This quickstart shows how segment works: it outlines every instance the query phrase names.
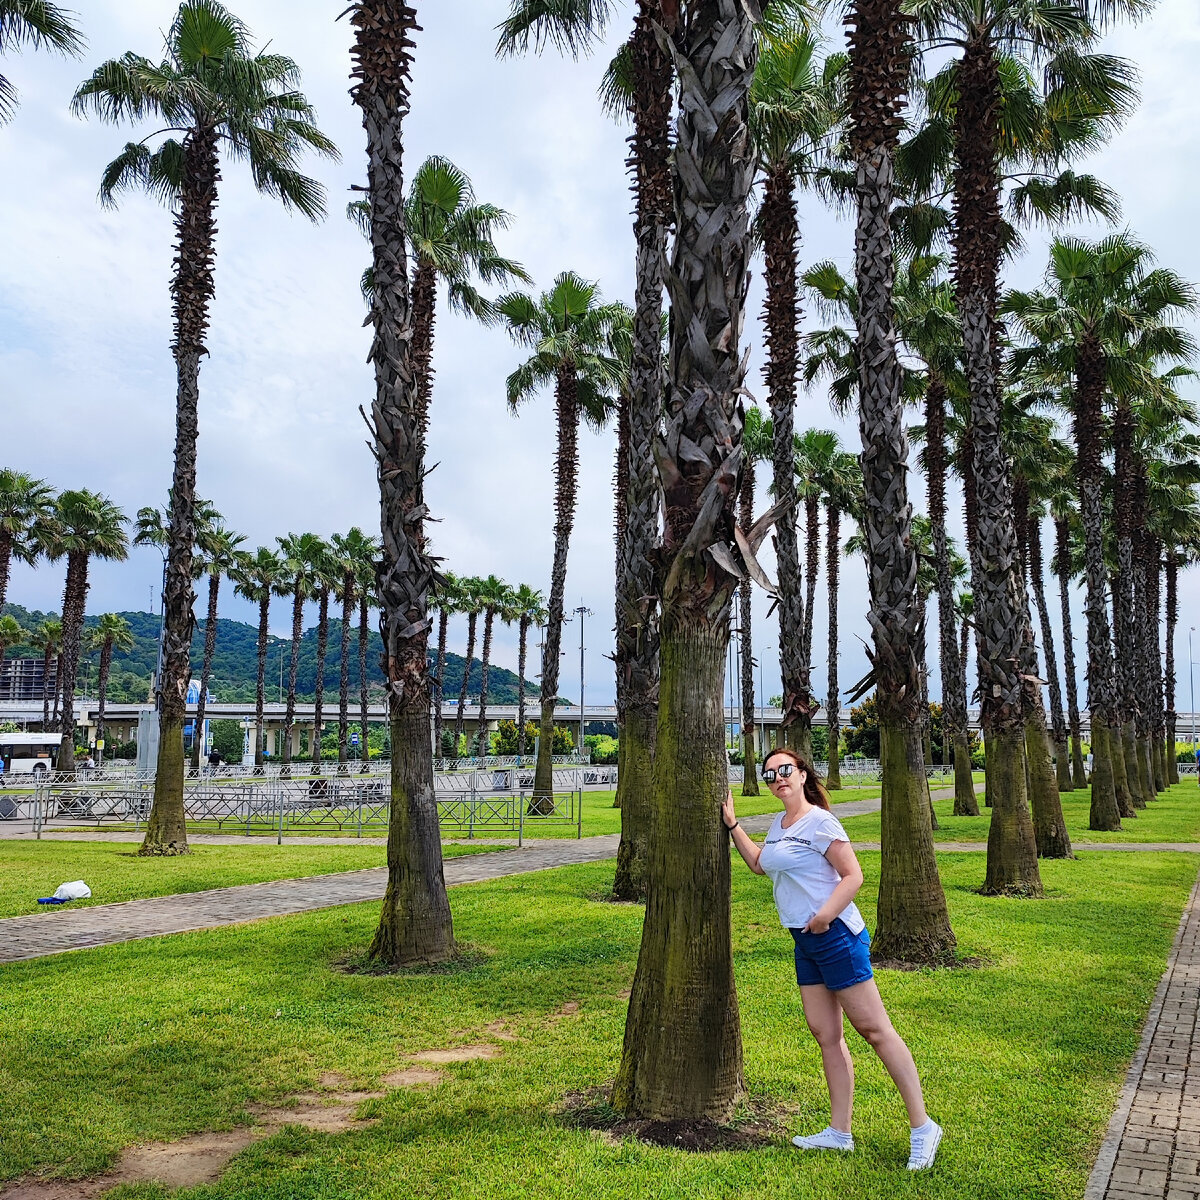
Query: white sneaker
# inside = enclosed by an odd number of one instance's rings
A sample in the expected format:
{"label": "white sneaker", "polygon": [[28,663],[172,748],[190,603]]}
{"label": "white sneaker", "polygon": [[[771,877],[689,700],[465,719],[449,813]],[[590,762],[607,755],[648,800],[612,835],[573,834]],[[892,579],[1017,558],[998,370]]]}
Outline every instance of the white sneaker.
{"label": "white sneaker", "polygon": [[802,1136],[798,1135],[792,1138],[793,1144],[801,1149],[820,1150],[834,1150],[846,1152],[854,1151],[854,1143],[851,1135],[837,1131],[831,1127],[828,1127],[815,1135]]}
{"label": "white sneaker", "polygon": [[907,1166],[910,1171],[927,1169],[933,1165],[943,1133],[942,1127],[930,1119],[922,1131],[910,1130],[910,1155]]}

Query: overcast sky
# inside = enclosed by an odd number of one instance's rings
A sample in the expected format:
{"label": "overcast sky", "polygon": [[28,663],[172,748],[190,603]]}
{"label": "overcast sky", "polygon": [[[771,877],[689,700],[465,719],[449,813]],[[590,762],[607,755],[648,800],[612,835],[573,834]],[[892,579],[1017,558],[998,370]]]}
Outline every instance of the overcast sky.
{"label": "overcast sky", "polygon": [[[100,61],[131,50],[156,58],[175,6],[166,0],[94,0],[79,18],[89,46],[79,62],[28,52],[2,64],[22,96],[15,121],[0,129],[0,463],[39,474],[57,488],[87,487],[109,495],[128,512],[164,501],[171,474],[175,383],[170,351],[169,283],[173,232],[169,212],[133,194],[115,211],[101,211],[95,196],[101,172],[130,134],[69,113],[71,91]],[[350,27],[333,19],[345,4],[300,0],[236,0],[235,9],[261,42],[297,60],[321,126],[342,149],[341,163],[309,162],[329,192],[329,217],[316,227],[255,193],[241,164],[225,164],[219,202],[216,293],[202,374],[198,488],[255,547],[288,532],[378,529],[378,495],[357,406],[374,394],[358,284],[368,247],[341,212],[365,174],[364,134],[348,95]],[[497,62],[494,27],[508,9],[502,0],[419,2],[411,113],[405,127],[407,174],[431,153],[448,157],[472,177],[478,197],[510,210],[515,223],[499,242],[544,288],[565,268],[599,281],[606,298],[631,300],[633,263],[623,130],[600,113],[594,94],[604,64],[626,32],[631,9],[620,13],[605,50],[579,65],[544,56]],[[427,487],[436,550],[455,573],[498,576],[548,591],[552,543],[553,398],[543,394],[514,419],[505,409],[504,378],[523,357],[500,329],[484,329],[447,313],[438,314],[429,459],[439,464]],[[1195,189],[1200,173],[1200,96],[1191,73],[1200,59],[1200,8],[1194,0],[1161,0],[1151,21],[1110,35],[1107,46],[1140,64],[1144,102],[1125,130],[1087,166],[1121,194],[1126,225],[1153,246],[1164,263],[1200,281]],[[567,606],[588,605],[587,702],[612,703],[612,434],[581,436],[579,506],[568,571]],[[156,551],[136,548],[127,563],[95,565],[88,612],[149,608],[162,565]],[[865,580],[859,562],[843,567],[841,678],[846,687],[866,670]],[[802,201],[803,260],[833,258],[851,270],[852,232],[809,198]],[[60,568],[15,569],[8,598],[28,607],[57,610],[62,602]],[[800,396],[796,427],[833,427],[857,451],[857,426],[832,419],[824,395]],[[758,597],[756,626],[766,695],[778,692],[777,632]],[[1200,597],[1200,582],[1189,576],[1180,586],[1180,709],[1187,707],[1187,631]],[[749,389],[764,403],[758,279],[751,296]],[[1031,238],[1029,255],[1010,269],[1010,282],[1033,285],[1042,271],[1044,239]],[[578,626],[570,625],[560,694],[578,696]],[[824,578],[816,616],[814,688],[824,693]],[[255,613],[227,587],[221,615],[252,622]],[[498,630],[495,660],[516,669],[515,636]],[[271,617],[274,631],[286,634],[290,622],[282,600]],[[925,492],[915,473],[911,492],[920,506]]]}

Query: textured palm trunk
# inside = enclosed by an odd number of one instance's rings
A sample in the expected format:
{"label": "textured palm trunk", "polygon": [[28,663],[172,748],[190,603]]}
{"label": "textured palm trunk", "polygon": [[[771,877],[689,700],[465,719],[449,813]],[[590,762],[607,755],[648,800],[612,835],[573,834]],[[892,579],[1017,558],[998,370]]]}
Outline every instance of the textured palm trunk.
{"label": "textured palm trunk", "polygon": [[213,260],[215,253],[215,209],[219,177],[217,136],[214,129],[193,129],[184,138],[184,163],[178,215],[175,272],[171,285],[174,313],[173,351],[177,372],[176,435],[164,593],[162,669],[158,683],[160,731],[153,804],[140,854],[175,854],[187,851],[183,803],[184,764],[182,738],[187,690],[190,679],[190,653],[194,600],[192,564],[195,535],[195,487],[198,428],[199,370],[208,323],[208,308],[213,292]]}
{"label": "textured palm trunk", "polygon": [[928,596],[918,588],[919,614],[917,648],[922,751],[925,799],[928,810],[931,830],[937,832],[940,828],[933,804],[928,769],[933,761],[932,738],[932,725],[928,686],[929,671],[927,657],[927,646],[925,634],[928,616]]}
{"label": "textured palm trunk", "polygon": [[1176,679],[1174,649],[1174,641],[1178,611],[1177,589],[1178,571],[1178,554],[1173,547],[1167,553],[1165,562],[1166,624],[1165,653],[1166,658],[1165,677],[1165,718],[1166,780],[1172,786],[1180,781],[1176,750],[1177,729],[1176,694]]}
{"label": "textured palm trunk", "polygon": [[74,697],[81,651],[88,581],[88,559],[86,553],[75,551],[69,553],[62,610],[62,642],[57,690],[62,699],[60,731],[62,735],[55,766],[58,773],[73,776],[76,768],[74,750],[75,715]]}
{"label": "textured palm trunk", "polygon": [[338,741],[338,774],[347,774],[349,724],[348,716],[349,694],[349,668],[351,624],[355,600],[355,584],[353,571],[346,571],[343,577],[340,640],[339,706]]}
{"label": "textured palm trunk", "polygon": [[[113,645],[111,638],[106,638],[102,646],[98,674],[98,708],[96,728],[96,753],[95,760],[98,767],[102,766],[106,724],[106,696],[111,668]],[[0,665],[2,665],[2,656],[0,656]]]}
{"label": "textured palm trunk", "polygon": [[292,732],[295,720],[296,696],[299,654],[302,635],[302,626],[304,598],[299,580],[295,580],[296,590],[293,599],[291,645],[287,681],[284,734],[281,761],[281,778],[290,778],[290,767],[293,758],[292,745]]}
{"label": "textured palm trunk", "polygon": [[925,460],[928,489],[928,505],[938,592],[939,656],[942,691],[943,746],[952,743],[954,752],[954,816],[978,815],[979,811],[972,776],[968,738],[964,664],[960,662],[955,616],[953,583],[949,563],[949,551],[945,522],[946,513],[945,484],[947,467],[945,441],[945,383],[937,372],[930,369],[925,396],[926,444]]}
{"label": "textured palm trunk", "polygon": [[829,790],[840,790],[840,690],[838,674],[839,635],[838,624],[838,601],[840,558],[840,511],[836,505],[826,505],[826,557],[828,624],[827,675],[827,691],[826,706],[828,739],[827,772],[826,785]]}
{"label": "textured palm trunk", "polygon": [[382,551],[376,568],[391,742],[391,797],[387,851],[388,881],[380,922],[368,954],[393,965],[442,961],[455,955],[456,947],[444,879],[433,775],[427,647],[430,624],[428,601],[437,579],[433,561],[427,552],[424,524],[425,445],[421,390],[412,365],[412,333],[403,204],[402,124],[408,105],[411,35],[416,27],[415,9],[396,0],[361,0],[351,12],[355,30],[353,99],[362,109],[368,149],[368,180],[375,287],[371,312],[375,385],[370,417],[380,486]]}
{"label": "textured palm trunk", "polygon": [[1088,706],[1091,720],[1093,761],[1089,829],[1109,831],[1121,829],[1121,816],[1117,804],[1115,771],[1117,756],[1109,738],[1114,709],[1111,645],[1106,598],[1108,580],[1104,559],[1101,493],[1101,404],[1104,391],[1104,351],[1095,337],[1087,336],[1077,352],[1074,428],[1078,490],[1085,543],[1086,600],[1088,661]]}
{"label": "textured palm trunk", "polygon": [[797,294],[797,252],[798,230],[791,166],[782,165],[768,175],[760,215],[765,261],[764,326],[768,360],[764,370],[773,430],[772,464],[774,498],[781,511],[773,536],[778,567],[779,648],[782,689],[780,744],[790,745],[806,757],[811,757],[811,719],[816,706],[811,694],[810,665],[803,653],[805,609],[796,525],[798,517],[795,475],[794,433],[799,309]]}
{"label": "textured palm trunk", "polygon": [[1114,471],[1113,522],[1117,544],[1117,570],[1113,583],[1113,629],[1116,652],[1117,711],[1129,791],[1129,812],[1125,811],[1118,785],[1118,803],[1122,816],[1136,815],[1135,809],[1145,807],[1150,796],[1146,795],[1140,769],[1135,726],[1140,719],[1141,707],[1137,693],[1138,678],[1135,627],[1132,507],[1135,501],[1133,490],[1133,416],[1127,397],[1118,397],[1113,421]]}
{"label": "textured palm trunk", "polygon": [[61,648],[56,656],[55,681],[55,689],[53,699],[53,706],[51,714],[51,726],[54,731],[61,731],[60,714],[63,698],[64,657]]}
{"label": "textured palm trunk", "polygon": [[1088,785],[1082,751],[1081,721],[1077,693],[1077,680],[1069,596],[1070,574],[1070,535],[1068,518],[1064,515],[1055,518],[1056,540],[1056,568],[1058,577],[1064,652],[1064,675],[1067,698],[1067,711],[1071,745],[1071,761],[1074,786],[1082,789]]}
{"label": "textured palm trunk", "polygon": [[520,620],[519,638],[518,689],[518,757],[523,760],[526,750],[526,736],[525,732],[526,716],[525,678],[527,655],[527,641],[530,622],[528,617],[522,616]]}
{"label": "textured palm trunk", "polygon": [[751,247],[747,206],[754,168],[747,126],[748,92],[757,54],[751,8],[735,0],[695,0],[683,10],[675,51],[681,90],[675,161],[676,236],[666,279],[672,313],[664,434],[656,448],[665,501],[659,708],[654,760],[655,815],[652,828],[646,914],[612,1104],[628,1117],[727,1120],[744,1090],[740,1029],[731,944],[729,839],[719,815],[727,784],[722,692],[734,579],[714,555],[714,548],[736,546],[736,495],[741,457],[743,371],[740,350]]}
{"label": "textured palm trunk", "polygon": [[802,657],[811,675],[813,627],[813,614],[820,555],[819,520],[819,496],[811,480],[805,498],[805,607],[803,633]]}
{"label": "textured palm trunk", "polygon": [[[44,732],[51,728],[51,716],[50,712],[51,698],[51,668],[53,664],[55,655],[55,649],[52,643],[48,643],[44,649],[43,660],[42,691],[43,708],[42,727]],[[58,681],[56,673],[55,680],[55,688],[57,688]]]}
{"label": "textured palm trunk", "polygon": [[367,654],[369,639],[369,598],[364,590],[359,596],[358,656],[360,713],[360,773],[368,773],[370,753],[369,746],[369,695],[367,671]]}
{"label": "textured palm trunk", "polygon": [[919,610],[916,582],[918,564],[911,532],[911,507],[907,494],[908,444],[903,422],[900,369],[896,354],[892,296],[894,273],[890,220],[894,194],[893,158],[908,77],[909,45],[899,0],[857,0],[848,19],[851,54],[850,103],[852,148],[856,164],[857,211],[855,257],[858,292],[859,421],[865,496],[864,513],[873,647],[870,651],[880,722],[882,768],[881,861],[875,953],[882,959],[934,964],[952,959],[957,949],[934,856],[921,737],[918,668]]}
{"label": "textured palm trunk", "polygon": [[487,726],[488,681],[495,610],[489,607],[485,613],[483,643],[481,661],[481,683],[479,703],[479,714],[476,745],[476,754],[481,757],[486,756],[489,749],[489,736]]}
{"label": "textured palm trunk", "polygon": [[433,742],[435,759],[444,757],[444,749],[442,744],[444,684],[444,676],[446,665],[447,639],[449,614],[447,608],[443,607],[439,610],[437,654],[434,679],[434,737]]}
{"label": "textured palm trunk", "polygon": [[575,369],[573,365],[565,365],[559,368],[556,386],[557,448],[555,467],[555,510],[554,547],[545,644],[543,655],[539,740],[532,803],[538,812],[553,807],[553,753],[554,711],[558,688],[567,560],[576,504],[578,468],[578,427],[579,415]]}
{"label": "textured palm trunk", "polygon": [[[1123,704],[1119,673],[1115,670],[1112,708],[1113,716],[1108,740],[1118,812],[1123,819],[1137,817],[1130,777],[1136,773],[1136,764],[1131,760],[1127,763],[1126,733],[1132,743],[1132,728],[1123,719]],[[1122,622],[1119,589],[1114,578],[1109,574],[1108,591],[1112,598],[1112,629],[1120,629]]]}
{"label": "textured palm trunk", "polygon": [[473,611],[468,614],[468,635],[467,650],[454,726],[454,744],[452,757],[457,758],[461,739],[463,735],[470,672],[474,655],[477,631],[478,611]]}
{"label": "textured palm trunk", "polygon": [[[752,583],[745,579],[738,589],[741,661],[741,689],[742,711],[741,718],[743,762],[743,796],[758,796],[759,792],[756,764],[754,668],[752,618]],[[753,524],[753,514],[755,483],[755,471],[753,462],[745,462],[739,497],[740,506],[739,522],[743,531],[748,532]]]}
{"label": "textured palm trunk", "polygon": [[433,265],[423,260],[419,260],[414,273],[412,296],[412,366],[419,397],[419,419],[422,435],[427,432],[434,374],[432,354],[436,311],[437,277]]}
{"label": "textured palm trunk", "polygon": [[[1157,537],[1147,537],[1140,542],[1140,565],[1150,619],[1139,624],[1147,694],[1151,697],[1152,720],[1148,724],[1147,735],[1155,794],[1164,791],[1168,785],[1167,750],[1166,744],[1167,724],[1164,697],[1163,657],[1159,631],[1162,619],[1162,569],[1165,548]],[[1146,508],[1146,472],[1141,464],[1139,502],[1143,515]],[[1144,514],[1141,527],[1145,528]],[[1175,752],[1172,743],[1171,756]]]}
{"label": "textured palm trunk", "polygon": [[311,759],[313,775],[321,775],[321,747],[323,720],[324,675],[328,644],[329,588],[323,586],[319,589],[318,602],[318,637],[316,671],[314,690],[314,715],[312,731]]}
{"label": "textured palm trunk", "polygon": [[208,687],[217,634],[217,618],[220,575],[209,572],[207,610],[203,661],[190,765],[193,773],[198,773],[202,748],[203,732],[206,715]]}
{"label": "textured palm trunk", "polygon": [[1063,710],[1062,693],[1055,645],[1045,590],[1043,553],[1042,549],[1040,519],[1035,517],[1027,522],[1028,572],[1038,614],[1045,670],[1049,690],[1052,739],[1054,749],[1057,784],[1059,792],[1073,790],[1066,722]]}
{"label": "textured palm trunk", "polygon": [[256,773],[261,773],[264,768],[264,719],[265,697],[265,675],[268,651],[270,590],[259,602],[259,619],[257,645],[256,698],[255,721],[254,765]]}
{"label": "textured palm trunk", "polygon": [[987,789],[992,809],[984,893],[1042,895],[1026,781],[1025,721],[1028,701],[1019,670],[1026,619],[1019,586],[1010,470],[1002,439],[1002,404],[996,322],[1001,251],[1000,181],[998,167],[999,73],[994,45],[987,36],[970,40],[957,67],[959,100],[956,114],[954,188],[954,270],[956,297],[962,322],[967,381],[970,393],[973,452],[971,467],[978,509],[976,543],[972,559],[982,724],[987,740]]}

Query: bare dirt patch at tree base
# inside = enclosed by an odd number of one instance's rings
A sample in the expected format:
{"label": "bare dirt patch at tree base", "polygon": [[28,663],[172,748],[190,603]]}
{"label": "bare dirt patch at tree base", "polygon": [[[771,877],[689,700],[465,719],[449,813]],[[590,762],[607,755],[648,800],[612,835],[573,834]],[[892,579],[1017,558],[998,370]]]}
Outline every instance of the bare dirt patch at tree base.
{"label": "bare dirt patch at tree base", "polygon": [[783,1107],[760,1100],[749,1101],[740,1108],[745,1117],[725,1125],[705,1119],[669,1120],[634,1119],[624,1118],[610,1106],[610,1089],[597,1088],[584,1092],[568,1093],[558,1111],[559,1118],[570,1127],[591,1130],[613,1143],[625,1138],[633,1138],[644,1143],[691,1152],[722,1152],[751,1150],[778,1143],[783,1134],[786,1112]]}
{"label": "bare dirt patch at tree base", "polygon": [[434,1085],[441,1082],[443,1076],[439,1071],[416,1067],[398,1069],[383,1076],[382,1081],[388,1088],[411,1087],[426,1084]]}
{"label": "bare dirt patch at tree base", "polygon": [[498,1057],[502,1052],[501,1048],[492,1044],[483,1043],[447,1049],[421,1051],[408,1056],[410,1060],[414,1062],[440,1065],[477,1060],[489,1060]]}

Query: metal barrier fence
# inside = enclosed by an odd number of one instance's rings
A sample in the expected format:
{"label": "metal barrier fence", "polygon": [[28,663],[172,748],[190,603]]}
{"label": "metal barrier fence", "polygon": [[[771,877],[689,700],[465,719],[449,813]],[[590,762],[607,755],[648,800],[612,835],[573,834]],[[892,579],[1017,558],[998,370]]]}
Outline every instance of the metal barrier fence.
{"label": "metal barrier fence", "polygon": [[[390,815],[390,776],[308,776],[285,778],[276,775],[243,781],[193,779],[185,784],[184,807],[189,828],[195,832],[209,831],[249,835],[275,835],[277,842],[290,835],[378,836],[386,833]],[[554,773],[554,794],[539,796],[532,791],[532,769],[525,781],[518,771],[466,771],[435,776],[436,802],[443,836],[473,838],[480,834],[516,834],[519,845],[533,832],[569,827],[581,838],[584,770],[579,766],[559,766]],[[29,822],[37,839],[51,823],[67,822],[73,825],[131,825],[136,832],[148,818],[153,800],[153,779],[49,781],[48,776],[31,791],[0,795],[0,820]]]}

